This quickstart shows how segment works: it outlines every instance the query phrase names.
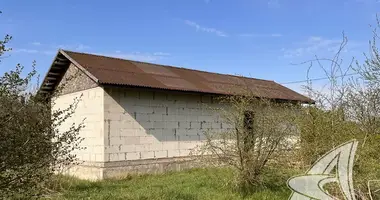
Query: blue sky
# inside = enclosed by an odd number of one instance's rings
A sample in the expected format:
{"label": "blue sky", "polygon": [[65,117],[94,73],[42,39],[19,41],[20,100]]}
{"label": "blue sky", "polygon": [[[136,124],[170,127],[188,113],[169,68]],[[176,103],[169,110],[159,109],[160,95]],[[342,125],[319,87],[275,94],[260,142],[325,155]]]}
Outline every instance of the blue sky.
{"label": "blue sky", "polygon": [[[13,68],[16,63],[22,63],[27,69],[34,59],[37,63],[37,68],[41,75],[45,74],[59,48],[164,64],[222,73],[236,74],[271,80],[281,83],[296,81],[305,79],[308,65],[293,65],[311,59],[316,55],[323,57],[332,57],[342,39],[343,30],[350,41],[344,52],[344,60],[354,56],[360,60],[363,52],[368,52],[368,42],[372,37],[369,25],[375,23],[376,14],[380,7],[378,0],[291,0],[147,0],[101,1],[97,0],[87,1],[70,0],[60,1],[43,0],[35,1],[8,0],[1,3],[0,34],[11,34],[13,39],[10,45],[14,50],[0,62],[0,73]],[[319,78],[324,76],[320,69],[314,68],[310,78]],[[285,85],[299,91],[300,83]]]}

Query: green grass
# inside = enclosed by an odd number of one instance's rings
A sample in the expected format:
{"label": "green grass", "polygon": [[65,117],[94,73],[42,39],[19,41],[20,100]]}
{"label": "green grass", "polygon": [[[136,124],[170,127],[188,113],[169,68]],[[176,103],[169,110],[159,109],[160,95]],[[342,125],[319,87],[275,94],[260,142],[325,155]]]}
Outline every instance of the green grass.
{"label": "green grass", "polygon": [[132,199],[181,199],[185,200],[206,199],[257,199],[264,200],[286,199],[290,196],[290,191],[286,186],[286,182],[288,178],[295,174],[294,171],[274,170],[270,170],[266,172],[264,177],[266,184],[254,189],[256,191],[243,198],[230,182],[233,180],[233,171],[225,168],[221,169],[194,169],[186,171],[169,173],[156,175],[148,175],[132,176],[122,179],[107,180],[94,182],[76,179],[69,177],[65,177],[61,179],[61,191],[57,194],[53,196],[53,199]]}

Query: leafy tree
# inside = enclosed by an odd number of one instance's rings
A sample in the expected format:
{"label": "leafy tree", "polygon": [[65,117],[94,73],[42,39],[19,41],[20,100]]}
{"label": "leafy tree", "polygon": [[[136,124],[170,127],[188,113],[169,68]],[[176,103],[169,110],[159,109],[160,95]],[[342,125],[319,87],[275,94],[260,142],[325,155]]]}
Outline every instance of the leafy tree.
{"label": "leafy tree", "polygon": [[294,125],[296,112],[298,108],[295,104],[280,102],[258,97],[246,87],[244,95],[238,94],[230,96],[223,96],[219,98],[219,103],[225,105],[215,111],[221,115],[224,122],[229,128],[219,132],[205,132],[206,138],[204,143],[200,148],[201,156],[209,163],[219,166],[221,165],[231,167],[236,170],[235,184],[243,194],[248,194],[257,186],[265,184],[262,176],[269,164],[273,165],[277,164],[284,165],[281,162],[282,156],[288,152],[288,150],[293,148],[294,141],[292,140],[297,133]]}
{"label": "leafy tree", "polygon": [[[380,58],[376,44],[378,37],[374,29],[375,36],[370,44],[371,48],[370,56],[366,56],[364,64],[351,61],[347,68],[342,63],[340,55],[347,43],[347,38],[345,37],[336,55],[331,59],[323,59],[316,57],[316,59],[310,61],[311,67],[315,63],[324,70],[329,80],[327,86],[323,92],[312,86],[310,81],[306,88],[308,92],[318,103],[314,106],[310,106],[303,109],[298,122],[301,134],[301,139],[299,153],[303,166],[307,168],[312,164],[321,156],[333,148],[349,140],[355,139],[359,141],[359,144],[355,159],[354,174],[354,185],[356,194],[358,199],[370,199],[376,195],[380,196],[378,190],[369,187],[369,182],[376,180],[380,180],[380,164],[379,166],[380,154],[378,151],[380,148],[380,85]],[[339,187],[329,187],[330,192],[339,196]],[[321,63],[323,60],[330,62],[330,67],[327,67]]]}
{"label": "leafy tree", "polygon": [[[51,104],[50,99],[59,93],[50,94],[45,96],[29,89],[37,75],[33,62],[32,70],[23,77],[23,66],[18,64],[15,69],[5,73],[0,78],[0,188],[0,198],[5,199],[18,199],[37,198],[49,192],[48,186],[54,181],[54,174],[60,171],[64,167],[69,165],[76,161],[75,156],[72,152],[80,148],[79,144],[82,140],[78,134],[83,124],[73,124],[66,132],[60,132],[57,127],[73,114],[79,99],[75,99],[71,105],[67,108],[60,110],[50,111]],[[8,35],[0,42],[0,57],[12,50],[6,47],[12,37]]]}

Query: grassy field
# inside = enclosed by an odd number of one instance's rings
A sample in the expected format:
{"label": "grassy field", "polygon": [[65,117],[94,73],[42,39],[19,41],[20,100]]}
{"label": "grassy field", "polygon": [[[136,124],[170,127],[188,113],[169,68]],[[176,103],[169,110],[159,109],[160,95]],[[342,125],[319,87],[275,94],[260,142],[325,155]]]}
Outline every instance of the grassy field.
{"label": "grassy field", "polygon": [[259,187],[253,192],[244,198],[235,190],[231,181],[233,178],[233,172],[229,169],[194,169],[192,170],[155,175],[149,175],[131,176],[123,179],[99,181],[95,182],[80,180],[66,177],[62,178],[60,192],[52,197],[54,199],[143,199],[181,199],[185,200],[204,199],[256,199],[260,200],[287,199],[291,191],[286,186],[286,182],[289,177],[295,174],[294,172],[274,170],[267,171],[264,177],[267,184]]}

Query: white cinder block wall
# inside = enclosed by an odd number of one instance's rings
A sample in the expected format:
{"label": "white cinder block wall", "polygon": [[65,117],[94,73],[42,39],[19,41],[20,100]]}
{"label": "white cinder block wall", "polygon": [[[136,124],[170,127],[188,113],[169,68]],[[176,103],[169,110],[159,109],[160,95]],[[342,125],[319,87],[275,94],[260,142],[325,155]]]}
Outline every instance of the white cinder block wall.
{"label": "white cinder block wall", "polygon": [[208,131],[221,131],[230,128],[213,108],[223,106],[213,101],[211,95],[170,91],[120,88],[97,87],[62,95],[54,99],[53,109],[63,109],[72,104],[74,98],[82,96],[75,113],[60,127],[61,131],[67,130],[73,122],[78,123],[84,121],[85,128],[80,131],[80,137],[85,138],[81,144],[86,149],[75,152],[79,160],[84,162],[78,166],[71,168],[69,173],[78,177],[88,179],[100,179],[122,175],[129,172],[152,171],[164,171],[173,167],[168,164],[158,164],[157,159],[166,159],[165,163],[171,163],[170,159],[189,156],[190,152],[205,139],[203,132]]}
{"label": "white cinder block wall", "polygon": [[166,158],[189,156],[190,151],[204,140],[203,132],[207,130],[218,131],[229,128],[228,124],[222,122],[222,119],[217,112],[210,108],[221,105],[213,101],[211,96],[193,93],[185,93],[170,91],[150,91],[143,89],[105,88],[104,105],[105,152],[105,162]]}
{"label": "white cinder block wall", "polygon": [[[104,162],[105,153],[104,152],[104,109],[103,105],[104,99],[104,90],[100,87],[96,87],[90,89],[62,95],[52,100],[52,110],[62,110],[67,108],[74,103],[75,97],[80,99],[74,114],[63,123],[58,129],[62,132],[68,130],[74,122],[77,125],[83,121],[85,127],[80,130],[79,135],[83,140],[81,146],[86,149],[74,151],[79,161],[83,161],[82,165],[87,166],[87,163]],[[71,174],[88,179],[98,179],[102,178],[102,169],[91,168],[87,169],[83,167],[79,166],[77,167],[73,167],[69,169]]]}
{"label": "white cinder block wall", "polygon": [[80,145],[86,149],[76,152],[78,158],[83,161],[104,161],[104,129],[103,125],[104,117],[103,113],[104,113],[103,105],[104,93],[103,89],[100,87],[95,87],[95,88],[63,95],[53,100],[53,110],[60,109],[62,110],[67,108],[74,103],[74,98],[79,98],[80,100],[75,111],[73,115],[69,118],[60,126],[60,130],[64,131],[71,127],[72,123],[80,124],[83,120],[85,127],[80,130],[80,137],[84,139]]}

